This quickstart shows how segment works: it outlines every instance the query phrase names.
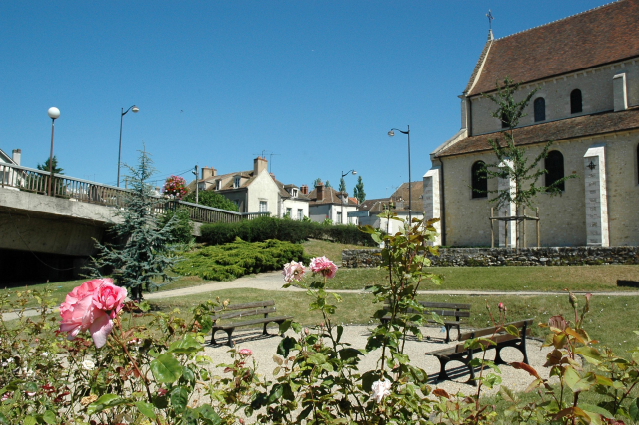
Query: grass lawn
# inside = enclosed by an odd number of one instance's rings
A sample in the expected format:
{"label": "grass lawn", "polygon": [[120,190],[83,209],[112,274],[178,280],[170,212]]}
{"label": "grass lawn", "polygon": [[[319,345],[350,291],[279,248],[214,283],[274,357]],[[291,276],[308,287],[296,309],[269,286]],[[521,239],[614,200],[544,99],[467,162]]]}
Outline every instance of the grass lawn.
{"label": "grass lawn", "polygon": [[302,243],[306,254],[312,257],[325,256],[338,265],[342,263],[342,250],[347,249],[368,249],[366,248],[374,249],[371,247],[364,247],[360,245],[353,245],[337,243],[327,241],[310,239],[310,240]]}
{"label": "grass lawn", "polygon": [[[467,322],[470,327],[479,328],[492,325],[485,306],[489,304],[495,313],[498,302],[503,302],[508,308],[509,322],[533,317],[535,323],[546,323],[551,316],[561,314],[568,319],[573,317],[567,295],[525,296],[462,296],[440,295],[421,295],[419,299],[435,302],[471,303],[471,319]],[[587,317],[585,327],[591,337],[617,350],[619,354],[626,353],[639,346],[639,337],[632,332],[639,329],[639,309],[635,307],[636,297],[610,297],[603,295],[594,295],[591,300],[591,310]],[[231,303],[241,303],[273,299],[279,314],[295,316],[295,320],[307,326],[315,326],[323,320],[319,312],[307,310],[311,298],[304,292],[266,291],[255,289],[240,288],[222,290],[190,296],[151,301],[163,311],[178,307],[186,313],[189,308],[207,299],[214,299],[218,296],[222,299],[229,299]],[[380,304],[372,304],[374,297],[367,293],[343,293],[334,319],[337,324],[373,324],[371,317]],[[533,326],[533,335],[540,338],[545,334],[543,329]],[[583,296],[578,296],[581,307],[584,301]]]}
{"label": "grass lawn", "polygon": [[[617,280],[630,280],[639,281],[639,265],[603,265],[601,266],[590,266],[506,267],[434,267],[429,270],[444,277],[444,281],[442,285],[426,283],[421,286],[421,290],[437,289],[454,290],[539,291],[554,291],[566,288],[576,291],[636,291],[636,288],[616,287]],[[386,282],[387,271],[379,269],[343,269],[339,270],[335,278],[329,282],[330,289],[361,289],[368,285]]]}

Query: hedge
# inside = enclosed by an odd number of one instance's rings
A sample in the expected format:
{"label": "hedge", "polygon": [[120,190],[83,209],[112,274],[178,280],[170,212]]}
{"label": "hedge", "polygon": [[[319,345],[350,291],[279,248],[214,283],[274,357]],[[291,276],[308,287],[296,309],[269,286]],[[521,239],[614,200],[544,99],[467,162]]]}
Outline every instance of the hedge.
{"label": "hedge", "polygon": [[206,247],[183,255],[183,260],[174,267],[175,272],[184,276],[198,276],[206,280],[221,281],[231,281],[244,275],[277,270],[281,270],[286,263],[293,261],[308,263],[311,259],[305,253],[301,245],[275,240],[268,240],[264,242],[250,243],[241,240],[237,240],[231,243],[223,245]]}
{"label": "hedge", "polygon": [[233,241],[237,238],[250,242],[258,242],[270,239],[297,243],[310,239],[328,239],[339,243],[369,246],[376,246],[370,235],[362,232],[354,225],[325,225],[317,222],[292,220],[286,218],[260,217],[252,220],[245,220],[234,223],[214,223],[202,225],[201,230],[202,240],[211,245],[222,245]]}

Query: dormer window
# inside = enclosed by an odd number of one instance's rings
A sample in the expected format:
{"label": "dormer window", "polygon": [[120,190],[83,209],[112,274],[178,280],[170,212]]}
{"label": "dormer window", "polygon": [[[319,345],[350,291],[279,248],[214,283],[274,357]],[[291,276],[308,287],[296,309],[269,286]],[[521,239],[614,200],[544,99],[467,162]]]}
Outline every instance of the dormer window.
{"label": "dormer window", "polygon": [[293,198],[297,198],[298,194],[298,190],[296,189],[292,189],[291,194]]}
{"label": "dormer window", "polygon": [[241,181],[241,177],[240,176],[236,176],[234,179],[234,188],[239,188],[240,186]]}
{"label": "dormer window", "polygon": [[576,89],[571,92],[570,97],[571,110],[571,114],[580,113],[582,112],[582,94],[581,90],[577,89]]}
{"label": "dormer window", "polygon": [[215,190],[221,190],[221,180],[216,180],[215,185]]}

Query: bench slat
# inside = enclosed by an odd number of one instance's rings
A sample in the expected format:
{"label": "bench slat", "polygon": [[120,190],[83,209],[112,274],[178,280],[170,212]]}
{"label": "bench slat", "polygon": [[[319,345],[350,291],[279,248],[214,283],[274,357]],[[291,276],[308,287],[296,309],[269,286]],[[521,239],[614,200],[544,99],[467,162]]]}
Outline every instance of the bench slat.
{"label": "bench slat", "polygon": [[274,300],[269,300],[265,301],[261,301],[239,304],[230,304],[226,307],[220,306],[215,308],[214,311],[216,312],[224,310],[226,311],[230,311],[243,309],[263,307],[274,306],[275,304]]}
{"label": "bench slat", "polygon": [[258,319],[247,321],[235,323],[231,323],[223,325],[219,325],[213,326],[213,332],[218,330],[222,330],[233,329],[237,327],[248,326],[259,324],[282,321],[294,318],[291,316],[280,316],[278,317],[271,317]]}
{"label": "bench slat", "polygon": [[249,309],[238,311],[233,311],[228,313],[218,314],[212,317],[214,321],[234,318],[237,317],[245,317],[259,315],[267,314],[276,312],[275,307],[268,307],[263,309]]}
{"label": "bench slat", "polygon": [[438,308],[455,309],[470,310],[471,308],[471,304],[464,304],[448,303],[444,303],[426,302],[420,301],[419,304],[425,307],[430,308]]}
{"label": "bench slat", "polygon": [[[462,334],[459,336],[458,341],[464,341],[470,339],[488,335],[492,335],[495,331],[495,327],[487,327],[489,328],[484,328]],[[521,329],[525,323],[528,328],[532,325],[534,319],[528,319],[522,321],[512,322],[504,324],[504,327],[511,325]]]}

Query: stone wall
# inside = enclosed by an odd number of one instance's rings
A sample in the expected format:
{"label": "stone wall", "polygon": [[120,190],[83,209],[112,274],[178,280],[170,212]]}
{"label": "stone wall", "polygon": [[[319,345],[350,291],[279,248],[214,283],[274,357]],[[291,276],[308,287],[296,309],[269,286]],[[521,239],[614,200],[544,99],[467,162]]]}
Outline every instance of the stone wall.
{"label": "stone wall", "polygon": [[[440,256],[431,258],[433,266],[472,267],[499,266],[565,266],[576,265],[639,264],[639,247],[568,247],[524,248],[518,253],[512,248],[450,248],[440,249]],[[351,268],[365,268],[378,266],[381,259],[379,255],[381,249],[362,249],[358,250],[342,250],[342,267]]]}

